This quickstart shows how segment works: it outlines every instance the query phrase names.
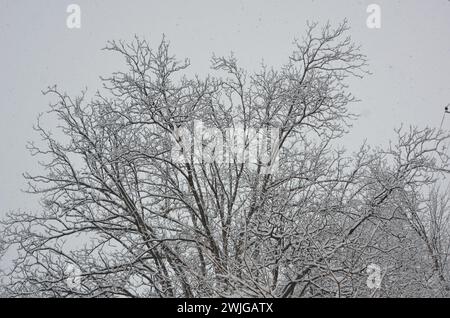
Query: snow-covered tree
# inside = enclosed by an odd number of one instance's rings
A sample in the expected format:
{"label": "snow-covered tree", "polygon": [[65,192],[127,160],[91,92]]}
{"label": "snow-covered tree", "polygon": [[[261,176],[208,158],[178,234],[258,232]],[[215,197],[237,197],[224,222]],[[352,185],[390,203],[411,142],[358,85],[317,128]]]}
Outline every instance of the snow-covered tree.
{"label": "snow-covered tree", "polygon": [[[335,27],[310,24],[302,41],[297,41],[287,63],[278,70],[265,66],[251,74],[240,67],[235,57],[213,57],[211,75],[205,78],[183,76],[190,61],[180,61],[170,54],[168,42],[164,39],[154,51],[147,42],[137,38],[131,43],[111,41],[105,49],[124,56],[127,68],[103,79],[105,85],[90,99],[84,91],[79,97],[71,97],[54,86],[44,92],[55,97],[50,113],[55,115],[61,132],[54,134],[39,121],[36,127],[44,143],[29,144],[33,155],[38,156],[45,172],[37,175],[26,174],[30,190],[42,198],[42,209],[37,213],[11,212],[2,222],[2,250],[15,249],[18,254],[9,273],[5,274],[5,292],[12,296],[87,297],[197,297],[212,296],[295,297],[425,296],[435,294],[446,295],[448,287],[448,198],[434,187],[449,172],[445,144],[449,136],[440,130],[411,128],[396,131],[394,141],[386,148],[373,148],[365,144],[354,154],[335,146],[346,134],[356,116],[349,111],[349,105],[358,100],[349,92],[347,78],[359,78],[368,73],[366,58],[353,43],[345,22]],[[268,156],[264,157],[259,143],[255,163],[239,160],[239,152],[226,160],[199,158],[189,142],[195,134],[195,121],[220,135],[229,137],[229,131],[239,132],[245,151],[252,152],[252,128],[268,139]],[[381,285],[376,290],[367,287],[367,267],[376,263],[381,269]],[[212,141],[211,136],[201,133],[200,148],[219,155],[227,146]],[[270,130],[278,133],[269,137]]]}

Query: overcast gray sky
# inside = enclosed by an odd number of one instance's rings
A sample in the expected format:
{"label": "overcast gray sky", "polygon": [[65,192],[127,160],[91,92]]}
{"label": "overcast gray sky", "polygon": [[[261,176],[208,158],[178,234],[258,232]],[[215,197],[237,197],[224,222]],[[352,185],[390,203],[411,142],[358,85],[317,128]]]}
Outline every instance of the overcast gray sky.
{"label": "overcast gray sky", "polygon": [[[307,20],[322,22],[329,20],[336,23],[348,17],[354,40],[362,45],[363,50],[368,56],[373,75],[352,85],[352,90],[362,101],[352,106],[354,111],[362,115],[344,142],[350,146],[358,144],[366,137],[371,144],[385,144],[392,135],[393,128],[403,124],[440,126],[444,105],[450,102],[450,0],[386,0],[370,1],[356,0],[236,1],[136,1],[98,0],[94,1],[30,0],[0,0],[0,139],[2,152],[0,158],[0,215],[12,209],[36,208],[34,201],[19,191],[26,186],[21,173],[37,168],[34,160],[25,148],[26,142],[38,138],[32,129],[38,113],[48,109],[49,98],[40,94],[46,86],[56,84],[73,94],[87,86],[91,92],[99,87],[98,75],[106,75],[123,67],[122,61],[109,53],[100,50],[109,39],[129,39],[135,34],[146,38],[156,45],[164,32],[171,42],[173,51],[179,58],[190,57],[192,64],[191,71],[203,75],[208,72],[210,58],[213,52],[220,55],[234,51],[242,67],[255,68],[263,58],[267,65],[277,66],[285,62],[292,47],[292,39],[303,36]],[[367,6],[373,2],[381,6],[382,29],[370,29],[366,26]],[[81,7],[81,29],[68,29],[66,7],[74,2]],[[450,129],[450,115],[443,124]]]}

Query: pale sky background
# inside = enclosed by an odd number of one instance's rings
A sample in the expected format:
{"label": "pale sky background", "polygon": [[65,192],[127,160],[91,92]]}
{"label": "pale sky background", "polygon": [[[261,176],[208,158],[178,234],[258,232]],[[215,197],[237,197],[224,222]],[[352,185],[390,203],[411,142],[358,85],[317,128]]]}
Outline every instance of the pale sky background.
{"label": "pale sky background", "polygon": [[[0,0],[0,146],[2,150],[0,158],[0,215],[14,209],[37,209],[34,198],[20,192],[26,186],[21,173],[36,169],[35,158],[31,157],[25,147],[27,141],[39,138],[31,129],[39,113],[48,110],[49,97],[42,96],[40,91],[50,85],[56,84],[74,95],[86,86],[93,92],[100,87],[98,77],[124,68],[123,61],[110,53],[99,50],[111,39],[131,39],[134,33],[157,45],[164,33],[171,42],[173,51],[179,58],[190,57],[192,71],[204,76],[208,71],[211,54],[224,55],[234,51],[242,67],[256,68],[263,58],[267,65],[278,66],[286,61],[294,38],[304,35],[306,20],[322,22],[329,20],[336,23],[348,18],[353,39],[362,45],[363,51],[368,57],[373,75],[353,84],[351,89],[362,101],[352,106],[352,110],[363,115],[354,125],[352,132],[343,142],[351,148],[362,142],[365,137],[371,145],[385,144],[392,136],[392,130],[401,124],[438,127],[441,121],[444,106],[450,102],[450,1],[444,0],[358,1],[354,0],[238,1],[181,1],[45,0]],[[382,12],[382,29],[370,29],[366,27],[367,7],[370,3],[380,4]],[[73,2],[81,6],[81,29],[67,29],[66,24],[66,7]],[[450,115],[443,124],[450,129]]]}

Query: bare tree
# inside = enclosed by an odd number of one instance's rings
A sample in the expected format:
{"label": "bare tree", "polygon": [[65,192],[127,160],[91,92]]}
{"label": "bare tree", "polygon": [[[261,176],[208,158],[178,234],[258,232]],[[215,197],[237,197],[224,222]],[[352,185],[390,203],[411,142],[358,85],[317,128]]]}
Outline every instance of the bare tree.
{"label": "bare tree", "polygon": [[[3,247],[19,251],[5,287],[10,296],[95,297],[191,297],[214,296],[289,297],[352,297],[375,295],[366,285],[368,263],[376,263],[390,269],[386,283],[378,289],[379,295],[390,295],[395,286],[387,280],[415,256],[404,249],[417,246],[417,235],[423,239],[430,253],[430,260],[440,277],[444,277],[447,248],[440,245],[448,240],[448,224],[441,211],[430,209],[433,224],[425,228],[417,213],[423,194],[448,172],[448,158],[442,146],[449,136],[440,130],[411,128],[397,130],[397,142],[385,149],[362,146],[358,152],[350,154],[334,145],[345,135],[356,116],[347,109],[357,99],[348,91],[347,78],[367,75],[366,58],[347,36],[348,26],[345,22],[335,27],[310,24],[303,40],[297,41],[287,63],[279,71],[263,65],[258,72],[251,74],[240,68],[234,56],[212,58],[213,74],[204,79],[182,76],[190,61],[179,61],[169,53],[169,46],[165,38],[154,51],[147,42],[137,38],[132,43],[110,42],[105,49],[124,56],[128,69],[103,79],[104,87],[89,101],[85,92],[75,99],[53,86],[44,93],[57,97],[49,112],[57,117],[63,137],[56,137],[38,122],[36,127],[45,145],[29,144],[33,155],[40,156],[46,174],[26,175],[31,192],[42,196],[42,210],[37,213],[12,212],[2,222]],[[240,160],[237,153],[228,161],[198,159],[186,141],[186,136],[195,133],[192,122],[199,121],[223,135],[242,126],[244,151],[251,148],[250,127],[266,133],[272,128],[278,129],[267,158],[258,157],[254,166]],[[78,268],[81,276],[77,287],[67,283],[74,274],[67,270],[69,265]],[[184,160],[174,160],[174,146]],[[275,155],[279,156],[277,169],[273,171]],[[212,146],[204,136],[205,147]]]}
{"label": "bare tree", "polygon": [[430,193],[426,195],[419,193],[409,198],[406,202],[406,217],[411,227],[423,243],[425,252],[424,254],[428,256],[431,268],[426,281],[431,289],[433,284],[437,281],[440,286],[437,292],[445,294],[449,291],[450,287],[448,283],[448,270],[447,263],[449,251],[449,207],[449,189],[447,188],[445,192],[441,192],[439,187],[432,187]]}

